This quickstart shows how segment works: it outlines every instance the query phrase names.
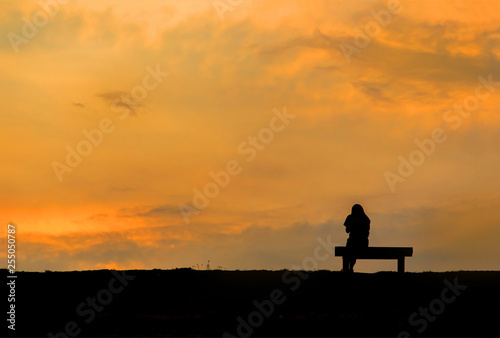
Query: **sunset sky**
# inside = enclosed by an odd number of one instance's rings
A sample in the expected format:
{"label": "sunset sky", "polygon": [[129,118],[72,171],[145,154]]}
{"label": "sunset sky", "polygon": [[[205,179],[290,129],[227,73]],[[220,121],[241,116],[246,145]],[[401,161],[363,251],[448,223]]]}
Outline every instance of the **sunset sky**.
{"label": "sunset sky", "polygon": [[[209,263],[213,269],[285,269],[300,264],[314,253],[318,237],[344,246],[347,238],[343,223],[353,204],[361,203],[371,220],[370,246],[414,246],[414,256],[406,260],[407,271],[500,270],[500,1],[417,1],[189,0],[165,1],[55,0],[29,1],[0,1],[0,58],[2,103],[0,144],[2,161],[0,179],[2,224],[16,224],[18,270],[142,269],[188,267]],[[359,261],[356,271],[396,270],[396,261]],[[318,269],[341,270],[341,257],[333,257],[319,263]],[[230,179],[218,187],[213,174],[223,171],[219,176]],[[0,242],[6,248],[6,229]]]}

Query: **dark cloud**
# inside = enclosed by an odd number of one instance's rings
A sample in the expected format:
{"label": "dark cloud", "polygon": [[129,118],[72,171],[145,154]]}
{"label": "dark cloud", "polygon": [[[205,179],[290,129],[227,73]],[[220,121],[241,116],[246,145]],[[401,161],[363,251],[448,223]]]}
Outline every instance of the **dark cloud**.
{"label": "dark cloud", "polygon": [[264,47],[260,50],[263,55],[275,54],[279,54],[291,49],[303,47],[321,49],[329,50],[333,50],[337,51],[339,43],[342,41],[338,36],[334,37],[329,36],[323,33],[317,28],[316,28],[312,34],[308,35],[300,36],[293,38],[287,40],[283,42],[276,43],[270,46]]}
{"label": "dark cloud", "polygon": [[357,81],[352,83],[353,86],[369,97],[374,101],[380,101],[390,103],[394,102],[390,98],[384,95],[380,84],[372,83],[364,81]]}
{"label": "dark cloud", "polygon": [[[387,42],[375,39],[358,54],[353,55],[353,63],[361,71],[365,72],[369,69],[384,75],[389,81],[401,87],[403,81],[410,80],[413,84],[418,80],[441,87],[444,83],[467,84],[476,79],[478,75],[491,73],[500,68],[500,60],[493,55],[490,50],[483,50],[496,44],[498,40],[494,37],[498,29],[493,29],[472,35],[468,34],[472,28],[466,28],[461,24],[451,21],[444,22],[440,24],[432,24],[424,22],[416,22],[409,18],[393,22],[384,29],[384,36]],[[472,56],[456,52],[457,48],[465,46],[469,43],[476,44],[482,49],[479,55]],[[463,34],[451,33],[456,31]],[[480,41],[473,37],[477,36]],[[470,35],[468,38],[462,37]]]}
{"label": "dark cloud", "polygon": [[139,212],[136,216],[143,217],[160,217],[170,215],[179,215],[180,211],[178,206],[170,205],[166,205],[158,207],[157,207],[144,212]]}
{"label": "dark cloud", "polygon": [[74,104],[73,102],[73,106],[75,106],[81,108],[85,108],[85,105],[79,102],[75,102]]}
{"label": "dark cloud", "polygon": [[132,115],[137,116],[137,108],[144,106],[132,97],[129,93],[121,91],[117,91],[115,92],[111,92],[99,93],[96,95],[105,101],[105,102],[110,104],[112,109],[118,110],[119,108],[124,108],[129,111]]}

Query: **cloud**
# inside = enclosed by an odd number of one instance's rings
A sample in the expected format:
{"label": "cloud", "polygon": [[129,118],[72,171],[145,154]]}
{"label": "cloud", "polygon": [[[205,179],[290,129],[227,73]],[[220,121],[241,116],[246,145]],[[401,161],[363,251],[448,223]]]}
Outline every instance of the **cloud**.
{"label": "cloud", "polygon": [[145,212],[139,212],[136,216],[143,217],[160,217],[166,215],[173,215],[171,214],[178,215],[179,213],[179,206],[169,205],[165,205],[163,206],[157,207],[149,210]]}
{"label": "cloud", "polygon": [[[117,231],[86,233],[72,233],[55,236],[38,233],[25,233],[23,241],[23,248],[20,259],[22,270],[70,270],[112,265],[146,269],[188,267],[210,260],[213,266],[222,266],[228,269],[277,269],[290,268],[294,265],[300,265],[305,258],[313,255],[319,238],[343,246],[347,237],[342,224],[349,211],[348,207],[342,216],[320,223],[298,222],[277,228],[267,225],[252,224],[238,231],[222,232],[208,224],[201,224],[196,228],[164,226],[139,228]],[[498,204],[498,197],[474,199],[480,207],[471,204],[469,200],[446,200],[440,205],[421,206],[400,208],[396,205],[386,212],[376,211],[373,203],[364,204],[371,220],[370,246],[414,246],[414,256],[408,259],[407,266],[409,271],[473,269],[485,269],[500,268],[496,259],[500,248],[498,240],[498,216],[488,212]],[[359,271],[395,270],[395,262],[361,261],[357,264]],[[319,264],[318,269],[340,269],[340,259],[332,256]]]}
{"label": "cloud", "polygon": [[137,108],[143,106],[139,101],[132,98],[130,94],[126,92],[122,91],[117,91],[111,92],[100,93],[96,95],[107,103],[111,105],[113,111],[115,111],[119,108],[124,108],[129,111],[132,115],[137,116]]}
{"label": "cloud", "polygon": [[[167,267],[184,267],[205,261],[205,257],[226,267],[250,269],[264,265],[270,268],[290,267],[293,263],[300,263],[302,259],[301,254],[312,255],[318,235],[326,238],[330,232],[332,223],[327,223],[315,226],[306,223],[293,225],[282,229],[274,229],[267,227],[251,226],[240,233],[232,234],[223,234],[216,232],[205,232],[190,239],[170,237],[171,228],[165,227],[93,234],[76,234],[56,236],[27,235],[23,257],[23,269],[31,270],[38,266],[43,270],[72,270],[76,268],[115,263],[119,265],[126,265],[131,262],[143,262],[144,268]],[[41,251],[41,255],[33,255],[37,251]],[[227,255],[228,250],[232,252],[231,256]]]}
{"label": "cloud", "polygon": [[262,47],[260,52],[265,55],[280,54],[289,50],[296,48],[307,47],[305,48],[321,49],[338,51],[338,45],[341,40],[337,37],[333,38],[321,32],[321,30],[317,27],[311,35],[298,36],[287,40],[286,41],[274,43],[274,45]]}
{"label": "cloud", "polygon": [[97,220],[101,221],[107,219],[109,215],[106,213],[100,213],[98,214],[94,214],[89,217],[90,220]]}
{"label": "cloud", "polygon": [[[23,264],[26,269],[69,269],[100,266],[157,267],[189,266],[212,259],[213,264],[233,268],[282,268],[301,261],[314,246],[315,237],[331,233],[340,244],[346,241],[341,224],[351,201],[366,201],[374,219],[373,242],[382,245],[414,244],[417,253],[408,263],[408,269],[498,267],[497,263],[482,253],[499,253],[495,246],[495,209],[490,200],[499,188],[497,181],[499,120],[497,113],[499,88],[456,130],[447,129],[448,139],[391,195],[383,175],[386,170],[397,171],[400,156],[407,158],[416,148],[414,140],[428,138],[435,127],[443,127],[443,112],[475,92],[478,76],[491,74],[498,82],[500,26],[496,17],[498,1],[483,5],[461,2],[455,6],[414,1],[404,3],[404,10],[347,64],[338,43],[353,43],[356,27],[363,27],[372,10],[386,8],[384,0],[363,4],[363,8],[327,1],[306,2],[289,0],[244,4],[223,22],[217,18],[210,1],[199,7],[178,1],[165,8],[160,2],[145,7],[139,4],[79,2],[64,7],[16,56],[5,38],[0,57],[5,85],[2,141],[5,166],[0,182],[6,191],[2,213],[22,226],[25,238]],[[193,188],[202,189],[211,179],[209,173],[222,171],[231,158],[245,164],[243,170],[187,227],[177,206],[191,200]],[[120,131],[104,135],[101,143],[59,185],[50,164],[54,161],[65,163],[68,148],[84,149],[86,137],[81,131],[97,129],[102,118],[110,117]],[[238,152],[238,144],[268,128],[273,108],[285,105],[298,117],[272,139],[250,164]],[[127,90],[142,82],[146,67],[158,64],[172,71],[172,77],[150,92],[143,103],[133,99]],[[31,17],[39,6],[26,3],[8,5],[0,30],[20,32],[23,17]],[[144,103],[153,112],[138,120],[120,122],[113,112],[140,113]],[[70,106],[87,109],[85,114],[66,114]],[[381,267],[378,262],[360,263],[362,269]],[[337,267],[334,259],[323,267]]]}
{"label": "cloud", "polygon": [[379,83],[371,83],[364,81],[358,81],[352,83],[353,87],[358,89],[373,100],[374,101],[379,101],[388,103],[392,103],[393,101],[389,98],[383,94],[381,87],[383,87],[384,86]]}
{"label": "cloud", "polygon": [[[302,222],[279,228],[251,225],[236,233],[223,233],[205,226],[198,232],[193,232],[187,237],[183,235],[186,229],[167,227],[148,228],[90,234],[72,234],[57,236],[26,234],[23,245],[22,269],[41,269],[64,270],[110,264],[150,269],[157,268],[189,267],[210,260],[213,266],[222,266],[229,269],[253,269],[257,268],[274,269],[290,268],[294,265],[300,265],[305,258],[313,255],[318,238],[343,246],[347,237],[342,218],[317,224]],[[440,206],[408,208],[384,213],[372,212],[368,214],[372,221],[370,239],[371,246],[414,246],[414,256],[407,261],[408,271],[500,268],[495,258],[499,250],[497,222],[499,218],[492,215],[484,217],[486,210],[499,202],[497,198],[485,201],[480,209],[465,206],[467,202],[458,203],[451,201]],[[361,271],[371,271],[395,269],[395,264],[375,261],[360,261],[357,268]],[[317,268],[334,269],[340,266],[340,258],[331,257],[322,263]],[[460,220],[476,223],[472,228]]]}

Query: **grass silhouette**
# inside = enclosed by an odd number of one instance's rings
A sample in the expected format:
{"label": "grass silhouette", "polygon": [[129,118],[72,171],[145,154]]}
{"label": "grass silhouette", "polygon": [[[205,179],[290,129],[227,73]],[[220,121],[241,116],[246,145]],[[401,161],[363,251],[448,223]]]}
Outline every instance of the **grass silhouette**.
{"label": "grass silhouette", "polygon": [[[405,331],[411,336],[500,336],[500,271],[468,271],[407,273],[399,275],[395,272],[382,272],[371,274],[357,273],[350,275],[325,270],[308,272],[257,270],[253,271],[197,270],[183,268],[172,270],[131,270],[124,273],[135,278],[126,281],[127,285],[121,288],[118,280],[110,282],[120,271],[107,270],[62,272],[17,272],[16,318],[16,335],[28,337],[54,335],[64,331],[68,322],[75,322],[80,337],[133,336],[325,336],[396,336]],[[454,279],[468,287],[442,309],[438,305],[447,281],[453,284]],[[418,309],[433,306],[439,314],[427,322],[424,332],[417,332],[424,327]],[[92,318],[88,299],[100,298],[103,303],[98,302]],[[280,295],[281,303],[268,306],[274,292]],[[418,325],[410,323],[409,317],[416,312],[414,322],[419,320]],[[110,286],[116,292],[108,300]],[[452,290],[445,294],[448,300],[453,296]],[[8,272],[4,268],[0,273],[5,276]]]}

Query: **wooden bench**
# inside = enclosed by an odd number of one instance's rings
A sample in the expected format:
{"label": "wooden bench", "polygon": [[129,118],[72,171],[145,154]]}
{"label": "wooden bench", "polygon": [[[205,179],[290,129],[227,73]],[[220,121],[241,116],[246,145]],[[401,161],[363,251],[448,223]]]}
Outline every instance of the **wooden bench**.
{"label": "wooden bench", "polygon": [[398,262],[397,269],[399,273],[403,273],[405,269],[405,257],[411,257],[413,253],[413,247],[369,247],[360,249],[356,249],[338,246],[335,246],[335,256],[343,256],[343,271],[347,272],[348,268],[348,258],[363,259],[397,259]]}

